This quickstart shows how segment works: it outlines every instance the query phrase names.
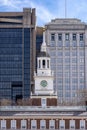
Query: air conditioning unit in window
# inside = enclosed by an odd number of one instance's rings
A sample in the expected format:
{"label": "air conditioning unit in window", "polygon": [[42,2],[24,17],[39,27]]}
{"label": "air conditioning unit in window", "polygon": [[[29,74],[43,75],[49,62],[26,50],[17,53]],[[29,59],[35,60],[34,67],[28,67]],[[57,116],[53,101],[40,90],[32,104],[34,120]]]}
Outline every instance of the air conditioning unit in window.
{"label": "air conditioning unit in window", "polygon": [[70,128],[74,129],[76,127],[72,126]]}
{"label": "air conditioning unit in window", "polygon": [[81,126],[81,129],[84,129],[84,126]]}
{"label": "air conditioning unit in window", "polygon": [[53,127],[55,126],[50,126],[51,129],[55,128]]}
{"label": "air conditioning unit in window", "polygon": [[35,127],[37,126],[32,126],[33,129],[37,128]]}
{"label": "air conditioning unit in window", "polygon": [[64,129],[64,126],[60,126],[61,129]]}
{"label": "air conditioning unit in window", "polygon": [[4,127],[0,128],[3,129],[7,129]]}
{"label": "air conditioning unit in window", "polygon": [[46,128],[44,127],[46,126],[41,126],[42,129]]}
{"label": "air conditioning unit in window", "polygon": [[26,126],[22,126],[23,129],[26,129]]}

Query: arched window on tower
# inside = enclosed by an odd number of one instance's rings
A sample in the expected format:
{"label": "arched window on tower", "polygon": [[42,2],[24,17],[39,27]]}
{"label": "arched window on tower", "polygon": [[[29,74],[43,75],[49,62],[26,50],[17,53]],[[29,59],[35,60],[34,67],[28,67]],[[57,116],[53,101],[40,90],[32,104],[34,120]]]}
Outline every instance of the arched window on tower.
{"label": "arched window on tower", "polygon": [[45,64],[46,64],[44,59],[42,62],[43,68],[45,68]]}
{"label": "arched window on tower", "polygon": [[47,60],[47,68],[49,68],[49,60]]}

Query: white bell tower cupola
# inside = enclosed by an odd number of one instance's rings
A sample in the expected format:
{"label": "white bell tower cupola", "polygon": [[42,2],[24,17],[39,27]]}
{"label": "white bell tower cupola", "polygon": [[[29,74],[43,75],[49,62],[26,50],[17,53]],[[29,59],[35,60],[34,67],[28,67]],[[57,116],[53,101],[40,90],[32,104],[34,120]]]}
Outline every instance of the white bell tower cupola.
{"label": "white bell tower cupola", "polygon": [[43,42],[41,46],[41,50],[37,58],[37,74],[36,71],[34,76],[35,82],[35,94],[38,95],[50,95],[54,94],[53,83],[54,76],[53,75],[53,71],[51,69],[50,61],[50,57],[48,53],[47,52],[47,48],[45,40],[45,32],[43,32]]}

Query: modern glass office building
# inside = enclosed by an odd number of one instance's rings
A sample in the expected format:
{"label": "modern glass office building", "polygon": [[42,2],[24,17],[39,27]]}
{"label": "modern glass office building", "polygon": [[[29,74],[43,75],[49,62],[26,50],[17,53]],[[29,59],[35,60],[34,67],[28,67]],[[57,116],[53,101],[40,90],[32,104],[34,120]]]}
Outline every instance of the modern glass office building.
{"label": "modern glass office building", "polygon": [[46,25],[46,42],[48,47],[48,51],[51,57],[51,66],[54,71],[54,87],[55,91],[57,91],[59,101],[61,102],[66,101],[74,101],[78,100],[77,95],[77,91],[78,91],[87,87],[87,25],[79,20],[77,19],[55,19]]}
{"label": "modern glass office building", "polygon": [[11,13],[3,12],[5,13],[0,13],[0,99],[4,98],[9,99],[16,100],[22,98],[27,98],[30,96],[31,88],[32,84],[33,86],[33,78],[32,76],[34,71],[33,71],[35,67],[35,44],[35,9],[26,9],[26,8],[22,11],[24,12],[9,12]]}
{"label": "modern glass office building", "polygon": [[43,41],[43,27],[37,27],[36,30],[36,54],[40,53],[41,46]]}

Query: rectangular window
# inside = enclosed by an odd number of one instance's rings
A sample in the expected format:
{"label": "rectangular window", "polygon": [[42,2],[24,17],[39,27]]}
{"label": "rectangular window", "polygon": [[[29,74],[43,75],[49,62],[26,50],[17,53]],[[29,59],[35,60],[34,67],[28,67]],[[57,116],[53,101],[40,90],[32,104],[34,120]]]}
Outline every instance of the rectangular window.
{"label": "rectangular window", "polygon": [[77,51],[72,51],[72,56],[77,56]]}
{"label": "rectangular window", "polygon": [[80,58],[80,63],[84,63],[84,58]]}
{"label": "rectangular window", "polygon": [[85,78],[80,78],[80,82],[81,84],[85,82],[84,79]]}
{"label": "rectangular window", "polygon": [[70,42],[65,42],[65,47],[69,47],[70,46]]}
{"label": "rectangular window", "polygon": [[1,129],[6,129],[6,120],[1,120]]}
{"label": "rectangular window", "polygon": [[65,58],[65,63],[69,63],[70,62],[70,58]]}
{"label": "rectangular window", "polygon": [[84,47],[85,43],[84,45],[84,42],[80,42],[79,45],[80,47]]}
{"label": "rectangular window", "polygon": [[58,78],[57,82],[58,80],[58,84],[63,82],[63,79],[62,78]]}
{"label": "rectangular window", "polygon": [[65,129],[65,120],[60,120],[59,123],[59,129]]}
{"label": "rectangular window", "polygon": [[77,63],[77,58],[72,58],[72,63]]}
{"label": "rectangular window", "polygon": [[65,95],[65,97],[70,97],[71,96],[70,92],[66,92]]}
{"label": "rectangular window", "polygon": [[82,51],[80,50],[79,54],[82,58],[83,57],[85,53],[83,49]]}
{"label": "rectangular window", "polygon": [[55,57],[56,55],[56,53],[53,49],[50,53],[50,56]]}
{"label": "rectangular window", "polygon": [[70,79],[69,78],[65,78],[65,83],[69,83],[68,84],[70,83]]}
{"label": "rectangular window", "polygon": [[65,54],[65,56],[70,56],[70,52],[68,51],[66,51]]}
{"label": "rectangular window", "polygon": [[63,73],[62,72],[58,72],[57,75],[58,77],[62,77],[63,75]]}
{"label": "rectangular window", "polygon": [[72,93],[72,96],[73,98],[76,97],[76,93]]}
{"label": "rectangular window", "polygon": [[80,129],[85,129],[86,124],[85,121],[86,120],[80,120]]}
{"label": "rectangular window", "polygon": [[84,72],[80,72],[80,77],[84,77]]}
{"label": "rectangular window", "polygon": [[[58,90],[62,90],[63,92],[63,89],[62,84],[58,84]],[[58,94],[58,96],[59,96],[59,95]]]}
{"label": "rectangular window", "polygon": [[72,47],[76,47],[77,45],[77,43],[76,42],[72,42]]}
{"label": "rectangular window", "polygon": [[70,69],[70,65],[65,65],[65,70],[69,70]]}
{"label": "rectangular window", "polygon": [[76,72],[72,72],[72,77],[77,77],[78,73]]}
{"label": "rectangular window", "polygon": [[50,120],[49,125],[49,129],[55,129],[55,120]]}
{"label": "rectangular window", "polygon": [[63,97],[63,93],[60,91],[58,91],[58,97]]}
{"label": "rectangular window", "polygon": [[41,120],[40,123],[40,127],[41,129],[45,129],[46,127],[46,121],[45,120]]}
{"label": "rectangular window", "polygon": [[75,129],[75,120],[70,120],[70,129]]}
{"label": "rectangular window", "polygon": [[62,34],[58,34],[58,41],[62,41]]}
{"label": "rectangular window", "polygon": [[72,84],[78,83],[78,79],[76,78],[72,78]]}
{"label": "rectangular window", "polygon": [[65,40],[68,41],[69,41],[69,34],[67,34],[69,33],[65,34]]}
{"label": "rectangular window", "polygon": [[73,34],[73,41],[76,41],[76,34]]}
{"label": "rectangular window", "polygon": [[11,120],[11,127],[12,129],[16,129],[16,120]]}
{"label": "rectangular window", "polygon": [[63,45],[63,43],[62,42],[58,42],[58,47],[62,47]]}
{"label": "rectangular window", "polygon": [[25,120],[21,120],[21,128],[26,129],[27,127],[27,121]]}
{"label": "rectangular window", "polygon": [[62,63],[63,62],[63,58],[58,58],[57,61],[58,63]]}
{"label": "rectangular window", "polygon": [[84,33],[80,34],[80,41],[83,41],[84,39],[84,35],[82,34]]}
{"label": "rectangular window", "polygon": [[77,90],[77,84],[73,84],[75,85],[72,85],[72,90]]}
{"label": "rectangular window", "polygon": [[65,88],[66,90],[70,90],[70,85],[66,85]]}
{"label": "rectangular window", "polygon": [[80,70],[84,70],[84,66],[82,65],[80,65]]}
{"label": "rectangular window", "polygon": [[63,56],[63,52],[58,52],[58,56]]}
{"label": "rectangular window", "polygon": [[46,98],[42,98],[41,101],[42,107],[45,107],[46,105]]}
{"label": "rectangular window", "polygon": [[53,34],[55,33],[51,34],[51,41],[55,41],[55,34]]}
{"label": "rectangular window", "polygon": [[37,129],[37,124],[36,120],[31,120],[31,129]]}
{"label": "rectangular window", "polygon": [[77,70],[77,66],[76,65],[72,65],[72,70],[75,71]]}

